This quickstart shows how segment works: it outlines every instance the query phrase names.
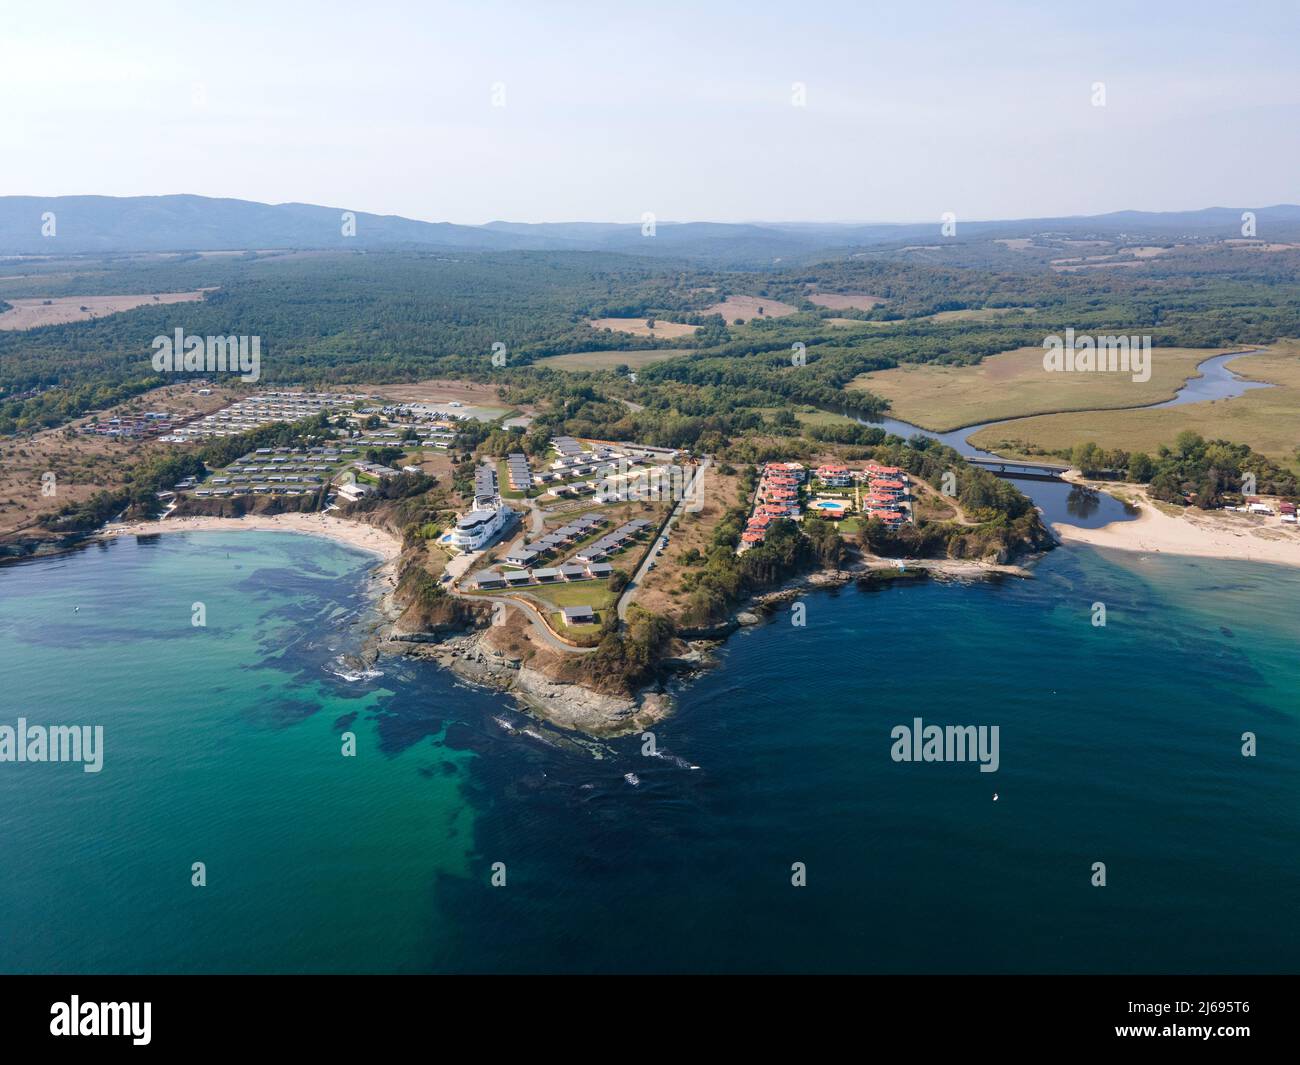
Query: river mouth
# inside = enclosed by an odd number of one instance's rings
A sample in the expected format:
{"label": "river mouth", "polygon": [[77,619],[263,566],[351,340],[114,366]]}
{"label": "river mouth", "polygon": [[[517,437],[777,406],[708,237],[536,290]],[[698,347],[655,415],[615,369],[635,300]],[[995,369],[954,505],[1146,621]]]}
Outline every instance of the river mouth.
{"label": "river mouth", "polygon": [[[955,450],[965,458],[995,460],[1001,465],[989,471],[1010,480],[1041,510],[1046,521],[1093,529],[1119,522],[1133,520],[1140,514],[1137,508],[1108,494],[1036,474],[1034,463],[1001,460],[1000,456],[969,444],[968,438],[983,430],[1015,423],[1029,415],[981,423],[942,433],[934,432],[898,419],[858,420],[861,424],[874,426],[906,440],[918,435],[938,441]],[[1258,349],[1213,355],[1197,365],[1198,376],[1186,380],[1171,399],[1159,403],[1129,408],[1107,408],[1113,410],[1158,409],[1214,400],[1234,398],[1254,389],[1274,387],[1271,383],[1246,380],[1227,368],[1227,363],[1243,355],[1255,353]]]}

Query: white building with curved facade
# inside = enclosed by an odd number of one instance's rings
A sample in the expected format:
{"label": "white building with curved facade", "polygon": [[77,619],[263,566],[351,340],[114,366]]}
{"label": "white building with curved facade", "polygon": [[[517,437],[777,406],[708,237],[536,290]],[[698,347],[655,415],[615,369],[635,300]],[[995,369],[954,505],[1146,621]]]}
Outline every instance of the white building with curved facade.
{"label": "white building with curved facade", "polygon": [[511,511],[505,505],[492,508],[472,510],[461,517],[452,532],[451,544],[462,552],[469,552],[481,550],[492,543],[506,527]]}

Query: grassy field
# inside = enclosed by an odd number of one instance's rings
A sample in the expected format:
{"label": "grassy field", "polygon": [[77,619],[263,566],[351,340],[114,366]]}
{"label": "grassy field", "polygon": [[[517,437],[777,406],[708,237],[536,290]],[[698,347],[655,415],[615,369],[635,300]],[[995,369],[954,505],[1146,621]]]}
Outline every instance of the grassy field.
{"label": "grassy field", "polygon": [[1153,452],[1162,444],[1171,446],[1178,432],[1190,428],[1208,439],[1223,439],[1248,444],[1268,457],[1293,469],[1300,467],[1295,454],[1300,437],[1300,341],[1290,340],[1273,345],[1264,353],[1233,360],[1230,367],[1242,376],[1275,384],[1275,388],[1253,390],[1239,397],[1157,410],[1111,411],[1050,415],[1025,419],[1009,426],[982,431],[971,438],[973,445],[1007,454],[1025,454],[1026,446],[1047,450],[1059,450],[1090,441],[1106,448]]}
{"label": "grassy field", "polygon": [[813,292],[808,295],[808,300],[819,306],[835,310],[855,309],[870,310],[875,306],[887,302],[885,298],[873,295],[860,293],[850,293],[846,294]]}
{"label": "grassy field", "polygon": [[990,321],[1011,315],[1031,315],[1035,313],[1035,308],[973,308],[938,312],[933,314],[893,320],[860,320],[841,318],[829,318],[824,320],[834,325],[841,326],[850,324],[882,328],[928,322],[946,323],[956,321]]}
{"label": "grassy field", "polygon": [[715,529],[730,508],[750,502],[748,496],[742,496],[738,475],[734,473],[723,474],[716,463],[707,469],[703,483],[700,509],[686,511],[670,531],[670,544],[657,556],[655,569],[644,576],[635,604],[653,612],[673,616],[689,597],[682,585],[683,575],[691,570],[683,563],[683,556],[693,548],[700,555],[707,555]]}
{"label": "grassy field", "polygon": [[[857,424],[855,419],[834,412],[822,410],[811,406],[797,406],[793,408],[795,416],[801,426],[828,425],[836,424],[841,425]],[[780,411],[789,408],[779,407],[755,408],[766,417],[771,417]]]}
{"label": "grassy field", "polygon": [[611,369],[620,365],[625,365],[634,370],[657,362],[687,354],[687,349],[665,349],[661,350],[630,350],[581,352],[548,357],[536,360],[535,365],[566,371],[595,371]]}
{"label": "grassy field", "polygon": [[[613,610],[616,599],[615,594],[609,591],[605,580],[594,580],[570,584],[531,586],[526,591],[538,601],[552,605],[556,609],[548,614],[548,620],[553,629],[563,638],[584,642],[600,633],[600,625],[609,610]],[[560,607],[589,606],[596,612],[597,620],[595,624],[567,624],[564,620]]]}
{"label": "grassy field", "polygon": [[842,424],[857,424],[855,419],[837,413],[811,408],[801,408],[796,411],[796,418],[802,426]]}
{"label": "grassy field", "polygon": [[1226,349],[1155,348],[1152,352],[1150,381],[1134,382],[1131,374],[1120,372],[1046,372],[1042,366],[1043,349],[1037,346],[1009,351],[985,359],[976,366],[907,365],[862,375],[849,388],[866,389],[891,401],[892,415],[933,431],[946,431],[982,422],[1037,414],[1132,407],[1161,402],[1171,398],[1187,378],[1194,376],[1196,364]]}

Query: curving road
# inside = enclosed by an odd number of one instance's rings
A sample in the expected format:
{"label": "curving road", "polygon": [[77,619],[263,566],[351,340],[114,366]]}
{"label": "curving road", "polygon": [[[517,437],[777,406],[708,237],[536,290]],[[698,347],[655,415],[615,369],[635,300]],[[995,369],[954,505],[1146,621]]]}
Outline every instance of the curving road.
{"label": "curving road", "polygon": [[498,596],[468,595],[453,589],[451,594],[465,600],[478,603],[486,602],[502,604],[519,610],[537,633],[548,646],[565,653],[588,654],[596,650],[596,647],[578,647],[568,644],[557,637],[542,618],[537,608],[531,603],[517,598]]}

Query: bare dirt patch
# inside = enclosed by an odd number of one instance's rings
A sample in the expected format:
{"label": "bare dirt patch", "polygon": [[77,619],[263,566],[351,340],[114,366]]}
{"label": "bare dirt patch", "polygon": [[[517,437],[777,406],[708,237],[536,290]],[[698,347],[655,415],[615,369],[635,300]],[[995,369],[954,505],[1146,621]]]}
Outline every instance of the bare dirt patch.
{"label": "bare dirt patch", "polygon": [[559,370],[575,371],[612,369],[620,365],[625,365],[634,370],[657,362],[687,354],[689,349],[652,349],[648,350],[621,350],[580,352],[548,357],[537,360],[535,364]]}
{"label": "bare dirt patch", "polygon": [[744,322],[754,318],[774,318],[783,317],[798,312],[796,307],[777,300],[744,295],[733,295],[704,309],[703,314],[720,314],[729,325],[739,319]]}
{"label": "bare dirt patch", "polygon": [[11,309],[0,314],[0,330],[24,330],[59,324],[100,318],[148,305],[167,305],[201,300],[208,289],[188,292],[105,296],[77,296],[44,298],[11,298],[4,300],[11,305]]}
{"label": "bare dirt patch", "polygon": [[423,381],[375,386],[362,385],[357,387],[379,396],[407,402],[437,402],[445,400],[479,403],[499,402],[498,386],[482,383],[443,379],[428,379]]}
{"label": "bare dirt patch", "polygon": [[508,408],[500,398],[499,386],[483,383],[438,379],[431,379],[423,381],[376,386],[361,384],[355,386],[355,390],[375,395],[387,400],[400,403],[421,403],[433,405],[450,405],[453,401],[463,404],[465,409],[454,412],[490,420],[507,412]]}

